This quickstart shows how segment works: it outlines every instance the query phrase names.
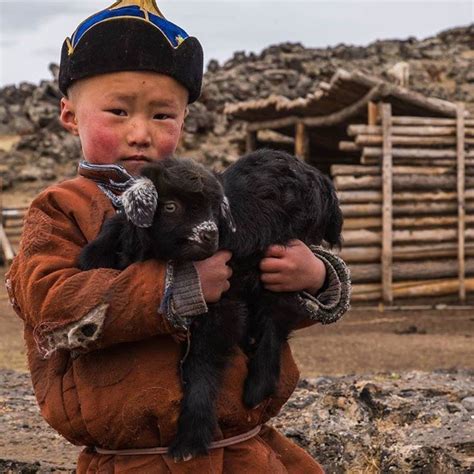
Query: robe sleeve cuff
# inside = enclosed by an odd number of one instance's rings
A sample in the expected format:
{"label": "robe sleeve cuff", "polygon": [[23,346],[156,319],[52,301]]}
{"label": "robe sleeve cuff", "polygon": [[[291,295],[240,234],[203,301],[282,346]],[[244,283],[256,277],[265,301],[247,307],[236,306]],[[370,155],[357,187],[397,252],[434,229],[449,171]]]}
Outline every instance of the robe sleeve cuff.
{"label": "robe sleeve cuff", "polygon": [[178,263],[174,262],[169,262],[167,266],[166,276],[165,291],[160,310],[174,328],[187,330],[191,324],[193,317],[208,312],[208,308],[203,295],[199,276],[193,262]]}
{"label": "robe sleeve cuff", "polygon": [[351,286],[350,273],[349,269],[342,259],[330,251],[320,246],[309,246],[316,256],[324,262],[326,269],[326,279],[324,285],[316,295],[312,295],[304,291],[300,293],[301,302],[307,310],[309,318],[323,324],[329,324],[336,321],[348,310],[350,306]]}

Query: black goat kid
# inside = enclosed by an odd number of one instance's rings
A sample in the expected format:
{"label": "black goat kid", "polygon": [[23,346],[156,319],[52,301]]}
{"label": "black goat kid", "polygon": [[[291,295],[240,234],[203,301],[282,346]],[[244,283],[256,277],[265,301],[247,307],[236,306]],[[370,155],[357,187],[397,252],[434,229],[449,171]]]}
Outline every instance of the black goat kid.
{"label": "black goat kid", "polygon": [[[84,269],[102,267],[124,268],[135,261],[150,258],[182,260],[198,260],[213,254],[217,247],[217,225],[220,233],[220,247],[233,251],[231,288],[217,305],[211,305],[209,314],[195,319],[191,328],[192,340],[190,351],[183,365],[184,394],[178,426],[178,433],[170,451],[175,459],[184,459],[206,452],[216,429],[215,401],[222,374],[234,346],[239,343],[249,356],[248,374],[244,389],[244,403],[249,407],[254,407],[274,393],[279,379],[281,348],[291,331],[307,316],[297,293],[276,293],[265,290],[260,281],[259,263],[270,244],[286,244],[293,239],[303,240],[307,245],[325,242],[332,246],[340,244],[342,217],[332,182],[317,170],[286,153],[270,150],[261,150],[243,157],[225,171],[221,178],[230,205],[231,215],[221,186],[213,175],[198,165],[187,160],[167,160],[144,169],[143,174],[155,185],[159,195],[159,203],[154,214],[154,198],[148,198],[140,187],[140,199],[124,199],[126,216],[118,215],[106,223],[98,238],[86,246],[81,256],[80,266]],[[153,222],[150,228],[141,228],[144,220]],[[175,215],[171,201],[182,211]],[[130,206],[129,202],[142,202],[141,206]],[[212,236],[201,231],[212,229]],[[200,177],[192,179],[193,172]],[[133,195],[134,189],[125,192]]]}
{"label": "black goat kid", "polygon": [[298,239],[309,245],[319,245],[324,242],[331,246],[341,246],[342,217],[336,193],[331,180],[316,169],[289,154],[274,150],[262,149],[244,156],[226,170],[222,177],[223,183],[237,231],[233,233],[225,232],[221,237],[220,247],[230,249],[233,253],[231,264],[233,271],[230,291],[223,297],[244,301],[247,306],[247,324],[242,346],[249,357],[248,372],[244,389],[244,403],[249,407],[256,406],[275,392],[280,374],[280,360],[282,344],[287,340],[291,331],[308,316],[298,293],[278,293],[265,290],[260,280],[259,264],[269,246],[273,244],[286,245],[291,239]]}

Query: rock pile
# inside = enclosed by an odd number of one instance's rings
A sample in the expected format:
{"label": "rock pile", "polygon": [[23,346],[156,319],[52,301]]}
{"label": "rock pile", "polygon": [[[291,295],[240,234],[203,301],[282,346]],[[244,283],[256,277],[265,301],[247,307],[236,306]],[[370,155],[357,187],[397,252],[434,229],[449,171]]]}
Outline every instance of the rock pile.
{"label": "rock pile", "polygon": [[[199,102],[191,106],[179,152],[183,155],[192,156],[219,168],[225,166],[243,152],[244,140],[242,125],[231,120],[222,113],[226,103],[267,97],[274,93],[293,99],[313,91],[319,82],[329,80],[337,68],[356,69],[389,79],[388,70],[399,61],[408,62],[410,69],[410,87],[421,93],[454,101],[459,100],[467,102],[469,110],[474,113],[474,24],[445,31],[433,37],[422,40],[414,39],[377,41],[365,47],[351,46],[342,44],[327,48],[306,48],[297,43],[285,43],[268,47],[259,54],[236,52],[231,59],[221,65],[215,59],[209,62],[205,76],[202,96]],[[42,186],[53,180],[74,174],[77,161],[80,157],[79,141],[62,130],[57,120],[60,94],[55,81],[41,81],[39,86],[25,83],[0,89],[0,135],[21,135],[20,141],[8,152],[0,151],[0,173],[6,188],[23,181],[34,181]],[[57,66],[51,65],[52,74],[57,75]]]}
{"label": "rock pile", "polygon": [[[273,422],[277,428],[316,458],[330,473],[359,472],[376,472],[449,473],[466,474],[474,469],[474,391],[474,373],[449,371],[431,373],[411,372],[400,374],[384,374],[360,376],[324,377],[303,380],[280,414]],[[0,370],[0,472],[45,473],[63,471],[72,472],[78,449],[69,445],[46,425],[39,415],[31,389],[28,374]]]}

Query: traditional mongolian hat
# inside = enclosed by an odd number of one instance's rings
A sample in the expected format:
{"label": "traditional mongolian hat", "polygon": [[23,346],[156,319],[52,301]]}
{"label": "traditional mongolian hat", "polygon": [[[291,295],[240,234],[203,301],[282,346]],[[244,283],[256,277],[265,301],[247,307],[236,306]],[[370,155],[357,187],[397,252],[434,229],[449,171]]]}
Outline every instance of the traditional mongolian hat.
{"label": "traditional mongolian hat", "polygon": [[197,39],[188,35],[184,30],[166,19],[157,7],[155,0],[120,0],[106,9],[95,13],[80,24],[70,38],[66,38],[62,47],[59,77],[59,88],[65,95],[69,86],[76,80],[100,74],[123,71],[151,71],[161,73],[172,77],[183,85],[189,92],[189,103],[194,102],[199,96],[202,84],[203,66],[203,53],[201,45]]}

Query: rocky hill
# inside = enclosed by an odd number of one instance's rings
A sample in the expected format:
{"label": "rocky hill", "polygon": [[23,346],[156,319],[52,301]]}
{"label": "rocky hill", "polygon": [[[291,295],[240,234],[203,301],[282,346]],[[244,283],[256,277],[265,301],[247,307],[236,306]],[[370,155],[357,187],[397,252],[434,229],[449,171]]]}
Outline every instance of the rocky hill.
{"label": "rocky hill", "polygon": [[[198,103],[191,106],[179,152],[220,168],[232,161],[243,151],[244,137],[242,124],[231,120],[222,113],[226,103],[267,97],[273,93],[292,98],[303,96],[314,90],[321,81],[328,81],[338,68],[356,69],[387,78],[387,70],[397,62],[404,61],[410,65],[410,87],[423,94],[455,101],[465,101],[469,110],[474,114],[474,24],[466,26],[448,30],[426,39],[384,40],[374,42],[365,47],[342,44],[327,48],[306,48],[298,43],[284,43],[266,48],[260,54],[237,52],[223,65],[212,59],[207,66],[202,96]],[[0,89],[0,174],[5,189],[34,192],[51,182],[74,174],[80,154],[80,146],[76,138],[63,131],[58,121],[60,93],[54,80],[42,82],[38,85],[25,83]],[[57,73],[57,66],[50,65],[54,77]]]}

